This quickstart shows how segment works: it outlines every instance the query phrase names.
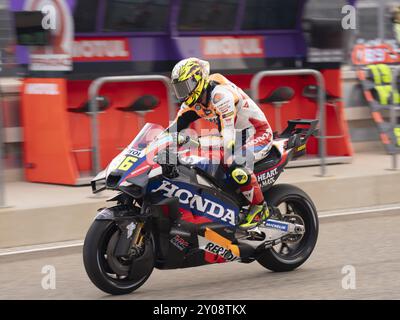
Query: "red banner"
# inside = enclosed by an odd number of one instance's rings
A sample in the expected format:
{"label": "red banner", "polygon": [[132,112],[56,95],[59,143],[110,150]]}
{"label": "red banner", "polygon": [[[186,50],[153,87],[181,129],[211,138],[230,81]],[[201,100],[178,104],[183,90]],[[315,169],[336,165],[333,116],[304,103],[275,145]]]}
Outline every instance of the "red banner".
{"label": "red banner", "polygon": [[130,49],[129,40],[126,38],[91,38],[79,38],[75,39],[73,49],[73,60],[76,62],[85,62],[108,61],[128,61],[132,60],[132,54]]}
{"label": "red banner", "polygon": [[352,54],[352,61],[354,65],[360,65],[377,64],[381,63],[386,64],[396,64],[400,62],[400,58],[399,51],[397,47],[391,44],[387,43],[381,43],[377,44],[371,43],[365,43],[361,44],[356,44],[353,49]]}
{"label": "red banner", "polygon": [[210,37],[201,37],[201,50],[204,57],[209,58],[236,58],[259,57],[265,57],[264,37],[260,36],[212,36]]}

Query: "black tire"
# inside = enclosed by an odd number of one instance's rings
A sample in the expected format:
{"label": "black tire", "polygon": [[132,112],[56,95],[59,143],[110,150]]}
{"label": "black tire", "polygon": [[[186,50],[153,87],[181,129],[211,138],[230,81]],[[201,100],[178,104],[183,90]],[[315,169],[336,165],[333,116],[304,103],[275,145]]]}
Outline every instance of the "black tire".
{"label": "black tire", "polygon": [[296,214],[300,215],[304,222],[305,228],[305,233],[303,237],[299,242],[297,250],[294,250],[291,255],[284,256],[276,252],[274,248],[265,249],[257,259],[258,262],[264,267],[272,271],[279,272],[285,272],[294,270],[304,263],[309,257],[313,251],[317,241],[319,229],[319,225],[317,213],[315,206],[309,196],[302,190],[294,186],[287,184],[280,184],[272,187],[268,190],[264,194],[269,206],[273,206],[277,207],[284,203],[292,203],[289,205],[296,207]]}
{"label": "black tire", "polygon": [[[113,278],[108,274],[113,272],[112,271],[104,255],[105,250],[111,238],[118,229],[114,221],[102,220],[95,220],[89,229],[85,238],[83,249],[83,260],[86,272],[93,284],[101,290],[109,294],[116,295],[128,294],[134,291],[144,284],[150,276],[153,270],[154,265],[148,273],[139,279],[132,280],[126,279],[117,279]],[[154,251],[153,240],[151,236],[147,244],[153,247]]]}

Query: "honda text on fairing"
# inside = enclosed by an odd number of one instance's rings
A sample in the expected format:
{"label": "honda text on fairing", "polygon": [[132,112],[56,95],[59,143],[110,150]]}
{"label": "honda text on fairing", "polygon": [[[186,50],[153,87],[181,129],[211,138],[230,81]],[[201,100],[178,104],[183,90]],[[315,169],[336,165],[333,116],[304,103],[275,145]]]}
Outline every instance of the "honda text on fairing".
{"label": "honda text on fairing", "polygon": [[146,124],[136,138],[109,165],[106,170],[98,174],[92,182],[92,188],[95,193],[107,189],[115,190],[119,193],[109,201],[116,202],[115,206],[100,209],[85,238],[83,256],[86,272],[93,283],[100,289],[111,294],[124,294],[132,292],[144,284],[154,269],[171,269],[193,267],[209,264],[235,261],[245,263],[257,261],[266,268],[275,271],[289,271],[298,267],[306,261],[314,249],[318,234],[318,221],[316,208],[308,195],[297,187],[287,184],[273,185],[289,160],[304,155],[306,142],[310,136],[316,133],[317,120],[290,120],[285,130],[275,137],[272,149],[264,159],[254,164],[254,170],[271,210],[271,217],[255,228],[247,231],[240,230],[237,226],[249,203],[238,190],[234,189],[222,165],[211,163],[208,156],[189,155],[188,148],[175,150],[175,164],[164,160],[173,158],[169,147],[176,140],[159,125]]}

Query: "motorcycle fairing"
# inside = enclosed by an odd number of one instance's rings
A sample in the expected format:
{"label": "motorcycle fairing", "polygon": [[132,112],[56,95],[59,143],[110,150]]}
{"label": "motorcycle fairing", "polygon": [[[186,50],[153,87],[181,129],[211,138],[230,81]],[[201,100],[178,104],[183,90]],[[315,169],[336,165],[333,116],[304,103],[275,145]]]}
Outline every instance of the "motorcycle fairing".
{"label": "motorcycle fairing", "polygon": [[239,246],[235,244],[230,240],[224,237],[220,234],[209,227],[206,227],[203,236],[199,235],[198,237],[199,243],[199,249],[206,251],[205,256],[205,260],[210,263],[219,263],[223,262],[239,260],[240,258],[240,250]]}
{"label": "motorcycle fairing", "polygon": [[156,164],[154,158],[160,150],[164,150],[169,145],[173,142],[173,138],[169,135],[160,135],[164,130],[164,128],[155,124],[146,124],[139,133],[137,137],[119,154],[112,160],[105,171],[106,183],[107,187],[111,189],[116,189],[121,185],[127,185],[129,180],[151,170]]}
{"label": "motorcycle fairing", "polygon": [[[171,179],[157,175],[148,182],[147,193],[151,195],[151,202],[155,204],[161,217],[156,223],[157,229],[166,231],[160,236],[158,245],[162,256],[158,261],[157,268],[163,269],[193,267],[211,263],[219,263],[237,260],[240,258],[240,250],[233,246],[240,207],[240,204],[231,199],[228,195],[212,186],[200,185],[197,180],[197,174],[188,168],[179,166],[180,177]],[[165,201],[172,203],[174,198],[177,206],[165,208]],[[178,211],[177,215],[173,214],[175,218],[171,218],[172,211]],[[225,247],[220,244],[230,244],[234,247]]]}
{"label": "motorcycle fairing", "polygon": [[[229,262],[242,259],[241,255],[249,255],[254,252],[248,245],[236,245],[235,233],[233,229],[228,228],[224,225],[213,222],[205,222],[200,224],[196,224],[180,219],[182,218],[171,219],[169,212],[165,208],[166,201],[170,203],[178,202],[176,198],[171,198],[162,202],[156,206],[157,218],[153,220],[153,227],[156,231],[155,242],[157,250],[159,255],[156,260],[156,267],[160,269],[169,269],[193,267],[208,264]],[[241,249],[248,246],[246,251]]]}
{"label": "motorcycle fairing", "polygon": [[275,182],[283,171],[287,163],[291,157],[291,151],[287,152],[283,151],[282,155],[278,150],[278,148],[274,146],[271,151],[267,160],[268,161],[263,161],[263,160],[258,163],[256,163],[254,171],[258,182],[262,190],[264,191],[271,187]]}
{"label": "motorcycle fairing", "polygon": [[[230,177],[221,160],[221,156],[222,156],[220,151],[210,150],[207,156],[195,156],[191,155],[185,156],[180,157],[180,161],[183,165],[187,167],[189,166],[195,170],[198,175],[207,180],[213,185],[217,188],[224,191],[226,195],[230,196],[236,201],[238,201],[238,195],[236,185],[232,178]],[[239,192],[239,202],[243,205],[244,196],[243,198]]]}
{"label": "motorcycle fairing", "polygon": [[160,179],[152,179],[148,184],[147,192],[152,194],[154,201],[160,201],[166,198],[177,197],[179,200],[180,205],[179,209],[183,216],[188,216],[193,215],[194,219],[199,217],[203,217],[210,221],[221,223],[229,227],[235,228],[239,213],[239,207],[227,197],[218,193],[218,190],[204,186],[190,183],[183,181],[180,179],[171,179],[164,178]]}

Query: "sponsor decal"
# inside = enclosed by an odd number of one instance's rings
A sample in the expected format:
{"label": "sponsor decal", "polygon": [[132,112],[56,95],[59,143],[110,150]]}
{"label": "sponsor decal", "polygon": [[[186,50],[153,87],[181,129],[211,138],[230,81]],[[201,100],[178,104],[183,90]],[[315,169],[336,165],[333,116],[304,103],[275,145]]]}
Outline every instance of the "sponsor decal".
{"label": "sponsor decal", "polygon": [[215,105],[216,104],[221,100],[223,99],[223,95],[219,93],[216,93],[213,98],[212,101]]}
{"label": "sponsor decal", "polygon": [[263,143],[265,143],[265,139],[266,140],[269,142],[271,140],[272,134],[270,132],[266,132],[264,133],[260,136],[256,138],[251,142],[255,145]]}
{"label": "sponsor decal", "polygon": [[127,61],[132,60],[132,55],[130,50],[129,41],[127,38],[94,38],[79,38],[75,39],[73,47],[73,60],[77,62],[85,62],[108,61]]}
{"label": "sponsor decal", "polygon": [[243,194],[249,202],[252,202],[254,194],[254,188],[250,189],[252,190],[242,192]]}
{"label": "sponsor decal", "polygon": [[288,225],[286,224],[274,221],[267,220],[265,223],[265,226],[276,229],[283,231],[288,231]]}
{"label": "sponsor decal", "polygon": [[193,155],[188,155],[190,156],[183,156],[181,159],[187,164],[194,164],[204,161],[202,162],[207,162],[208,160],[207,158],[203,157],[201,157]]}
{"label": "sponsor decal", "polygon": [[66,0],[53,1],[49,0],[27,0],[23,10],[32,11],[41,11],[47,7],[51,7],[55,14],[55,18],[57,22],[53,28],[50,28],[51,32],[51,45],[47,46],[34,46],[30,48],[30,62],[29,69],[35,71],[72,71],[72,48],[74,29],[74,25],[71,12]]}
{"label": "sponsor decal", "polygon": [[257,180],[261,187],[263,187],[271,184],[275,182],[276,178],[275,177],[278,173],[278,168],[276,168],[271,170],[257,175]]}
{"label": "sponsor decal", "polygon": [[131,155],[137,157],[141,157],[141,152],[140,150],[132,149],[134,148],[130,149],[129,149],[127,153],[129,155]]}
{"label": "sponsor decal", "polygon": [[211,116],[213,117],[208,117],[204,119],[206,120],[213,123],[217,123],[219,122],[219,118],[216,116]]}
{"label": "sponsor decal", "polygon": [[302,145],[296,149],[298,150],[296,151],[301,151],[305,149],[306,147],[305,143],[304,145]]}
{"label": "sponsor decal", "polygon": [[229,261],[233,261],[238,259],[238,257],[233,254],[231,250],[227,249],[212,242],[208,242],[202,249],[208,252],[219,255],[220,256],[226,260]]}
{"label": "sponsor decal", "polygon": [[147,170],[148,170],[152,167],[150,165],[146,165],[136,170],[132,171],[129,175],[129,177],[137,176],[137,175],[141,174]]}
{"label": "sponsor decal", "polygon": [[25,87],[25,94],[36,95],[56,95],[60,94],[58,84],[54,83],[27,83]]}
{"label": "sponsor decal", "polygon": [[189,243],[184,239],[181,236],[177,235],[171,239],[170,242],[181,251],[182,251],[188,247],[189,245]]}
{"label": "sponsor decal", "polygon": [[231,107],[229,101],[226,101],[221,104],[217,106],[217,109],[222,113],[226,113],[230,108],[231,110]]}
{"label": "sponsor decal", "polygon": [[265,57],[264,37],[260,36],[212,36],[210,37],[201,37],[201,47],[203,56],[209,58],[228,58]]}
{"label": "sponsor decal", "polygon": [[389,41],[383,42],[371,40],[364,43],[360,43],[356,44],[353,48],[352,55],[352,61],[354,65],[363,65],[381,63],[389,64],[394,63],[399,63],[400,59],[399,49],[395,41]]}
{"label": "sponsor decal", "polygon": [[164,180],[160,186],[156,189],[152,190],[152,192],[162,192],[164,197],[170,198],[175,197],[179,199],[180,204],[190,210],[196,214],[206,215],[214,219],[218,219],[228,224],[235,226],[235,211],[224,206],[208,198],[199,195],[187,189],[183,188],[168,181]]}
{"label": "sponsor decal", "polygon": [[234,112],[232,111],[230,112],[229,112],[225,114],[222,115],[223,120],[224,119],[230,117],[234,115]]}
{"label": "sponsor decal", "polygon": [[132,235],[134,230],[136,229],[137,225],[136,223],[132,222],[128,225],[127,224],[126,230],[127,228],[127,239],[129,239]]}

